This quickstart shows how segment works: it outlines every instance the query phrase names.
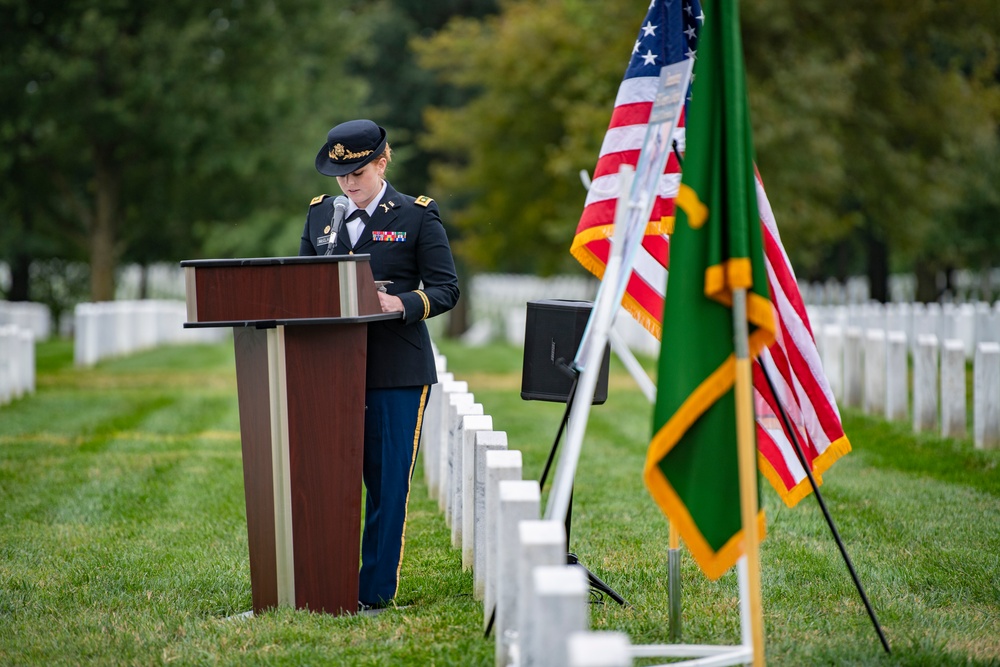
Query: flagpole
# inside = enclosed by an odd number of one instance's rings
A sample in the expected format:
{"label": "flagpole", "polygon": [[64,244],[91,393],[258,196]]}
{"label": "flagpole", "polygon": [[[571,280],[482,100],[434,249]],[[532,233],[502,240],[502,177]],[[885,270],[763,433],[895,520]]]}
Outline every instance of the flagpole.
{"label": "flagpole", "polygon": [[746,288],[733,289],[732,300],[732,311],[736,365],[735,390],[738,458],[741,514],[747,571],[748,597],[754,667],[765,666],[763,619],[761,593],[761,573],[759,555],[757,469],[752,392],[752,376],[746,317]]}
{"label": "flagpole", "polygon": [[668,625],[670,641],[676,643],[681,641],[681,589],[680,566],[680,544],[679,533],[673,521],[669,521],[669,530],[668,573],[668,602],[669,610]]}

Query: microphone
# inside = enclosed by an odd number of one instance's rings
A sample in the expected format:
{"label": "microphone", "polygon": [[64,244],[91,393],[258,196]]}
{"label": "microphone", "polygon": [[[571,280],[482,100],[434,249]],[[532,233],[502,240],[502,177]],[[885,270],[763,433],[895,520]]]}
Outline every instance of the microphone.
{"label": "microphone", "polygon": [[331,231],[325,255],[331,255],[336,244],[336,239],[343,222],[348,205],[348,197],[341,195],[335,198],[333,203],[334,211],[331,221]]}

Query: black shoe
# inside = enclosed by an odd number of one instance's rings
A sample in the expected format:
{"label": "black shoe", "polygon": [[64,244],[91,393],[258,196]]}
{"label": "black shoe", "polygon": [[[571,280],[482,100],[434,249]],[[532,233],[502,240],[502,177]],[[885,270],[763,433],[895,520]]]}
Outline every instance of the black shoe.
{"label": "black shoe", "polygon": [[358,614],[363,615],[374,616],[379,614],[394,603],[392,601],[383,601],[373,604],[368,604],[364,603],[359,600],[358,605]]}

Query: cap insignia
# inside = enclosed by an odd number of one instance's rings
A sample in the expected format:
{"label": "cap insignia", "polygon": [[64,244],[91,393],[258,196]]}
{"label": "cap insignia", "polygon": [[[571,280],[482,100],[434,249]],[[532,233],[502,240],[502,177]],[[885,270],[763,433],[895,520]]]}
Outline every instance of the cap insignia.
{"label": "cap insignia", "polygon": [[344,147],[341,143],[338,143],[328,150],[328,155],[331,160],[353,160],[363,158],[373,153],[374,151],[370,149],[365,151],[355,152],[351,151]]}

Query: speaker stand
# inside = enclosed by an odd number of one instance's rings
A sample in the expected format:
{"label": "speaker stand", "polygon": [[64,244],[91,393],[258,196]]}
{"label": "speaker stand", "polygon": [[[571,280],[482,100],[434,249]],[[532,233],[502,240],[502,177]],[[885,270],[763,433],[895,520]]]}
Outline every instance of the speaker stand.
{"label": "speaker stand", "polygon": [[[566,408],[539,482],[540,489],[544,489],[544,485],[554,460],[557,449],[568,421],[578,382],[579,372],[567,364],[563,358],[556,359],[556,367],[572,377],[572,382],[566,400]],[[631,606],[624,598],[607,584],[581,564],[577,555],[570,552],[567,556],[567,564],[580,566],[586,573],[591,590],[592,601],[599,602],[603,601],[603,596],[606,595],[623,607]],[[572,504],[572,492],[571,492],[565,520],[566,543],[568,548],[571,530]]]}

